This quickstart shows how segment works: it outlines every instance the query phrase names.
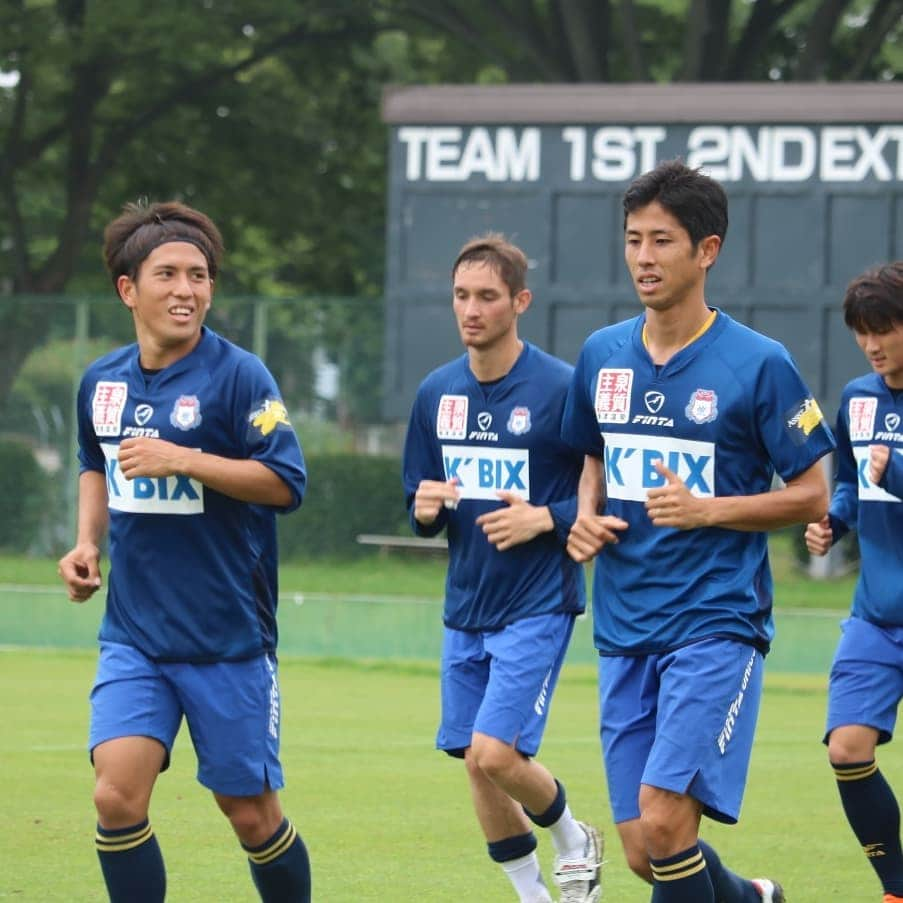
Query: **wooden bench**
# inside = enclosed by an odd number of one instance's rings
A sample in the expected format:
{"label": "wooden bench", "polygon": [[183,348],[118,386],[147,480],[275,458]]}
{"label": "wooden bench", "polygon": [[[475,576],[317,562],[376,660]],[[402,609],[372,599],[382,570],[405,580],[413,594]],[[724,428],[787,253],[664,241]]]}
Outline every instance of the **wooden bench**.
{"label": "wooden bench", "polygon": [[386,555],[391,549],[424,552],[434,554],[447,553],[447,540],[443,537],[432,537],[406,536],[383,534],[359,534],[356,538],[357,543],[364,545],[369,545],[378,547],[381,555]]}

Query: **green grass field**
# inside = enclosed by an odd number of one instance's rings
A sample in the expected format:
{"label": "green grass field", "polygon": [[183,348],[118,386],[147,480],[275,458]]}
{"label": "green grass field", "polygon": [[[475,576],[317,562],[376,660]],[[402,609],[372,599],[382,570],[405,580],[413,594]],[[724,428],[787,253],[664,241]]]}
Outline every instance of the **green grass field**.
{"label": "green grass field", "polygon": [[[426,642],[438,650],[439,612],[444,562],[391,556],[349,563],[290,566],[282,570],[282,592],[304,601],[282,605],[283,634],[291,646],[307,631],[317,632],[323,655],[282,654],[284,806],[309,845],[314,871],[314,899],[322,903],[393,901],[500,903],[512,900],[506,880],[489,860],[471,809],[463,766],[432,749],[438,703],[438,668],[430,655],[415,656]],[[54,563],[0,559],[0,584],[34,587],[34,594],[0,591],[0,644],[27,633],[39,638],[22,649],[19,640],[0,649],[0,691],[5,704],[0,753],[4,774],[4,803],[0,810],[0,899],[44,901],[97,901],[105,898],[93,848],[92,774],[84,747],[94,650],[39,648],[41,635],[61,624],[89,648],[101,603],[73,607],[60,591],[40,590],[56,581]],[[830,609],[832,614],[798,613],[795,621],[778,618],[778,640],[767,670],[766,689],[744,810],[738,827],[706,824],[704,833],[729,866],[745,874],[780,877],[792,903],[830,898],[855,903],[880,897],[877,884],[843,818],[821,740],[825,704],[824,660],[836,638],[836,623],[849,602],[851,579],[813,583],[776,559],[779,599],[791,590],[811,609]],[[157,784],[151,816],[167,862],[170,901],[255,901],[243,855],[209,795],[194,779],[194,753],[184,731],[177,742],[173,764]],[[610,819],[598,740],[595,678],[588,619],[580,626],[553,705],[541,758],[565,782],[575,814],[600,824],[608,839],[604,901],[648,901],[649,891],[627,871]],[[404,632],[423,634],[411,648],[354,661],[336,649],[347,634],[377,634],[375,648]],[[880,763],[891,781],[903,787],[903,764],[885,752]],[[548,838],[540,837],[540,852],[548,874],[553,856]],[[814,666],[807,656],[818,645]]]}

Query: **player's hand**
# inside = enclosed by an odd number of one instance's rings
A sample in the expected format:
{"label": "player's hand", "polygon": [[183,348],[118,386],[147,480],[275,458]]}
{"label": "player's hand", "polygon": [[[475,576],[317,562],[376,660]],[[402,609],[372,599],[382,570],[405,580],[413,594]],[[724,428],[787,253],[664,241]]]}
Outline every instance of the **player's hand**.
{"label": "player's hand", "polygon": [[809,523],[806,528],[804,536],[807,548],[811,555],[821,556],[825,555],[831,547],[833,536],[829,518],[826,514],[820,521]]}
{"label": "player's hand", "polygon": [[567,551],[571,558],[579,563],[591,560],[608,544],[615,544],[619,542],[618,533],[628,528],[628,523],[620,518],[609,515],[579,514],[570,530],[567,541]]}
{"label": "player's hand", "polygon": [[100,556],[100,549],[92,543],[80,543],[58,561],[58,573],[66,586],[71,601],[78,602],[83,602],[90,598],[101,585],[102,581],[99,564]]}
{"label": "player's hand", "polygon": [[460,497],[457,477],[445,482],[428,480],[421,481],[416,491],[414,499],[414,516],[418,523],[425,526],[434,523],[443,507],[451,509],[456,508]]}
{"label": "player's hand", "polygon": [[508,505],[481,515],[476,519],[476,524],[481,527],[489,542],[500,551],[528,542],[541,533],[554,529],[554,522],[547,506],[533,506],[516,494],[506,491],[498,491],[497,496]]}
{"label": "player's hand", "polygon": [[890,455],[890,450],[888,446],[882,445],[869,445],[869,478],[872,483],[877,485],[882,478],[886,470]]}
{"label": "player's hand", "polygon": [[124,439],[119,445],[118,456],[120,470],[126,479],[132,479],[136,477],[166,477],[184,472],[184,462],[186,454],[192,453],[191,449],[157,438],[139,437]]}
{"label": "player's hand", "polygon": [[666,485],[649,490],[645,504],[647,512],[654,525],[672,527],[684,530],[707,526],[705,500],[695,497],[687,488],[684,482],[661,461],[657,460],[653,465],[658,473],[666,478]]}

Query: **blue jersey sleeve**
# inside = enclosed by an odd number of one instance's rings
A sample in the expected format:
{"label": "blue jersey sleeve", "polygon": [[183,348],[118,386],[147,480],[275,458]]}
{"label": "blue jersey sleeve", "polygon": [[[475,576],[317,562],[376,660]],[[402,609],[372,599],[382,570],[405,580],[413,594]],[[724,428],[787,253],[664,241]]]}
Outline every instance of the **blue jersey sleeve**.
{"label": "blue jersey sleeve", "polygon": [[277,510],[288,512],[298,508],[302,502],[307,482],[307,474],[302,451],[274,378],[259,358],[247,356],[238,370],[233,408],[235,419],[234,427],[242,457],[258,461],[270,468],[285,482],[292,494],[291,504]]}
{"label": "blue jersey sleeve", "polygon": [[849,429],[844,413],[846,406],[843,402],[836,423],[837,459],[835,483],[829,514],[834,543],[856,526],[858,514],[858,471],[849,436]]}
{"label": "blue jersey sleeve", "polygon": [[416,535],[428,537],[437,536],[445,527],[448,520],[448,512],[443,507],[433,524],[423,525],[414,518],[414,498],[421,480],[432,480],[441,481],[445,479],[444,469],[435,449],[435,444],[432,439],[431,420],[428,408],[427,393],[421,388],[416,397],[411,413],[405,440],[403,455],[402,478],[409,521],[413,531]]}
{"label": "blue jersey sleeve", "polygon": [[94,429],[90,414],[91,408],[91,396],[94,386],[94,380],[89,378],[87,374],[82,379],[78,390],[76,411],[78,435],[78,457],[80,465],[80,472],[93,471],[105,472],[105,459]]}
{"label": "blue jersey sleeve", "polygon": [[565,545],[569,534],[577,515],[577,497],[573,496],[563,500],[552,502],[548,505],[554,525],[554,532],[561,543]]}
{"label": "blue jersey sleeve", "polygon": [[561,438],[570,446],[583,454],[602,457],[602,440],[598,425],[592,398],[592,380],[595,370],[590,362],[591,350],[588,341],[580,355],[569,388],[562,417]]}
{"label": "blue jersey sleeve", "polygon": [[818,405],[789,355],[782,347],[775,345],[775,351],[763,358],[759,371],[755,397],[755,414],[762,443],[777,473],[786,482],[802,473],[835,447],[835,441]]}

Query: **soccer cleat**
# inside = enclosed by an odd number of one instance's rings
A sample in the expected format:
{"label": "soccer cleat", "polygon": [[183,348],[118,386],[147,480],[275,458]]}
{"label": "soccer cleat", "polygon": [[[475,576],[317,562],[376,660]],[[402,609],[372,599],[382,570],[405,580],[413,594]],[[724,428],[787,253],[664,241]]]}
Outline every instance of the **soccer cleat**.
{"label": "soccer cleat", "polygon": [[888,893],[883,895],[883,903],[903,903],[903,897]]}
{"label": "soccer cleat", "polygon": [[781,885],[776,882],[766,878],[752,879],[753,888],[759,893],[763,903],[785,903],[785,895]]}
{"label": "soccer cleat", "polygon": [[559,903],[597,903],[601,897],[600,871],[602,862],[603,842],[600,832],[594,827],[582,822],[578,823],[586,835],[586,841],[583,858],[569,859],[556,858],[554,876],[560,891]]}

